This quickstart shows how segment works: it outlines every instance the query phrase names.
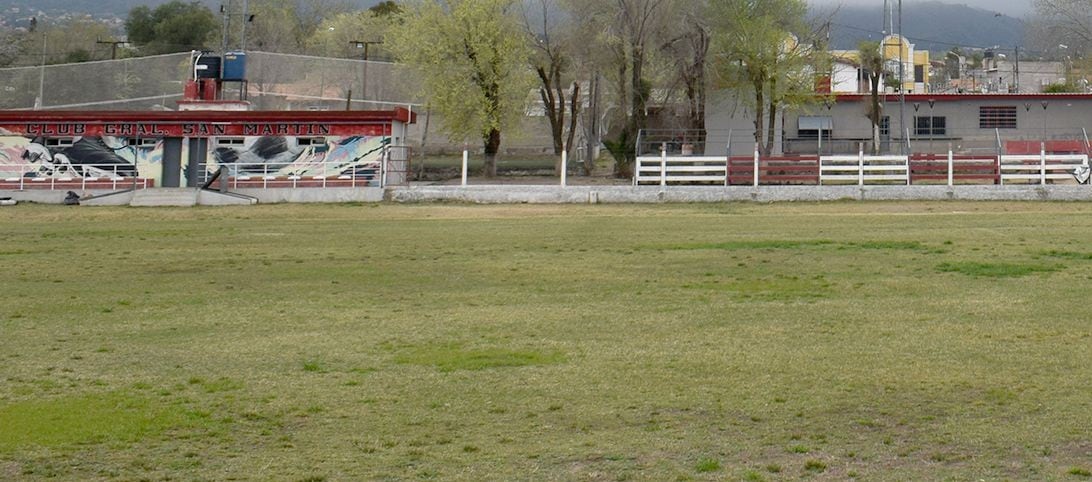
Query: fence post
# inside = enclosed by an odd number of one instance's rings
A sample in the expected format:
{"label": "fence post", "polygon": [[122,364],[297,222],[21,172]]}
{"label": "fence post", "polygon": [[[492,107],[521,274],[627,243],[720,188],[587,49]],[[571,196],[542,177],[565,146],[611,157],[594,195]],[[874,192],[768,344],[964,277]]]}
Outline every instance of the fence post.
{"label": "fence post", "polygon": [[949,142],[948,157],[948,176],[947,183],[949,187],[952,187],[954,178],[953,174],[954,168],[954,159],[953,155],[952,146]]}
{"label": "fence post", "polygon": [[567,183],[567,150],[562,149],[561,158],[561,171],[560,184],[562,188],[566,187]]}
{"label": "fence post", "polygon": [[1046,165],[1045,142],[1041,142],[1040,155],[1040,185],[1045,185],[1046,177]]}
{"label": "fence post", "polygon": [[753,162],[753,186],[756,187],[759,185],[759,146],[756,142],[754,151]]}
{"label": "fence post", "polygon": [[725,175],[725,187],[730,186],[730,179],[731,157],[731,129],[729,132],[729,138],[726,147],[726,161],[725,166],[726,170]]}
{"label": "fence post", "polygon": [[468,150],[464,147],[462,159],[461,170],[461,186],[466,187],[467,185],[468,156]]}
{"label": "fence post", "polygon": [[661,144],[661,151],[660,174],[660,186],[666,186],[666,168],[667,150],[666,143]]}
{"label": "fence post", "polygon": [[906,157],[906,183],[908,186],[912,184],[911,167],[911,160],[912,154],[908,154]]}
{"label": "fence post", "polygon": [[384,147],[382,153],[381,157],[380,170],[380,180],[379,187],[382,188],[386,186],[387,169],[387,165],[389,160],[389,147]]}
{"label": "fence post", "polygon": [[863,147],[863,143],[859,143],[858,162],[858,185],[863,187],[864,183],[864,168],[863,170],[864,162]]}

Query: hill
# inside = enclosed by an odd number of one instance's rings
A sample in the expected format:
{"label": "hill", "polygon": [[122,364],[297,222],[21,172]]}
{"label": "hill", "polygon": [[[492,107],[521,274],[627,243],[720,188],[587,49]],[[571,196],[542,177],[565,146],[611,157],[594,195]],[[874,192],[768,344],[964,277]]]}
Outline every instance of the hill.
{"label": "hill", "polygon": [[[904,4],[902,25],[905,35],[915,42],[917,48],[933,51],[947,51],[954,47],[975,47],[984,48],[994,46],[1009,48],[1023,43],[1023,25],[1020,20],[991,11],[967,6],[932,1],[917,3]],[[861,40],[880,40],[883,27],[883,7],[879,6],[844,6],[834,13],[832,25],[831,40],[834,49],[854,49]]]}

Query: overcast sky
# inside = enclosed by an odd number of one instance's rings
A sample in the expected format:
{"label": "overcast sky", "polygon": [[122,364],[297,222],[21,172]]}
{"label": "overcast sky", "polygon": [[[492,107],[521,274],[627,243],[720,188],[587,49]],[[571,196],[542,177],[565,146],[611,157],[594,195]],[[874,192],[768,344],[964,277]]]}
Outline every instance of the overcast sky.
{"label": "overcast sky", "polygon": [[[1032,0],[942,0],[943,3],[962,4],[987,10],[996,11],[1013,16],[1022,16],[1032,11]],[[842,4],[847,5],[874,5],[878,7],[882,7],[885,0],[808,0],[809,3],[824,6],[838,5]],[[903,4],[904,10],[907,4],[914,2],[914,0],[905,0]]]}

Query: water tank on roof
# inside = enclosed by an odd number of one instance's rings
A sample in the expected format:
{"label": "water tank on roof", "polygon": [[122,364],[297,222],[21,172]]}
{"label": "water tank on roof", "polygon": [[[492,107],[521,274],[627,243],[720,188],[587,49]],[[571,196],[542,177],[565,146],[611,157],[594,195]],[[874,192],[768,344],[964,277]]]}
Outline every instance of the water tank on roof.
{"label": "water tank on roof", "polygon": [[223,59],[222,80],[227,81],[233,81],[240,82],[246,80],[246,52],[237,51],[235,52],[226,52]]}
{"label": "water tank on roof", "polygon": [[216,79],[220,78],[221,70],[221,58],[218,56],[203,54],[196,57],[194,61],[194,67],[196,79]]}

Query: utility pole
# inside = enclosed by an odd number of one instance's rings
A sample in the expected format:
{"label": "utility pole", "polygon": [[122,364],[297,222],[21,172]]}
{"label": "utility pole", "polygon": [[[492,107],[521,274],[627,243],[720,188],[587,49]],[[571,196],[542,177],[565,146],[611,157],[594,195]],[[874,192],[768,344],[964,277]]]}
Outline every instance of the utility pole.
{"label": "utility pole", "polygon": [[253,16],[249,15],[249,0],[243,0],[242,24],[241,45],[241,50],[245,52],[247,43],[247,24],[253,20]]}
{"label": "utility pole", "polygon": [[1018,44],[1015,48],[1014,85],[1016,93],[1020,93],[1019,78],[1020,73],[1019,64],[1019,54],[1020,52]]}
{"label": "utility pole", "polygon": [[902,0],[898,0],[898,17],[899,55],[900,60],[899,69],[899,78],[900,84],[899,88],[900,100],[900,125],[901,135],[907,136],[908,131],[905,125],[905,57],[906,40],[903,35],[902,16]]}
{"label": "utility pole", "polygon": [[366,100],[367,96],[367,79],[368,73],[369,51],[370,45],[378,45],[384,43],[381,41],[366,41],[355,40],[348,42],[358,49],[363,49],[363,58],[364,62],[363,67],[363,73],[361,90],[361,94],[360,96],[361,100]]}
{"label": "utility pole", "polygon": [[231,0],[228,0],[228,5],[221,4],[220,11],[222,19],[221,38],[221,53],[226,52],[227,50],[227,40],[230,18],[228,11],[231,6]]}
{"label": "utility pole", "polygon": [[97,40],[96,43],[97,44],[111,45],[111,60],[117,60],[117,46],[129,43],[125,41],[107,41]]}
{"label": "utility pole", "polygon": [[39,90],[38,98],[35,106],[35,110],[41,109],[44,105],[44,86],[45,70],[47,46],[47,37],[46,32],[43,28],[42,35],[42,51],[40,67]]}

